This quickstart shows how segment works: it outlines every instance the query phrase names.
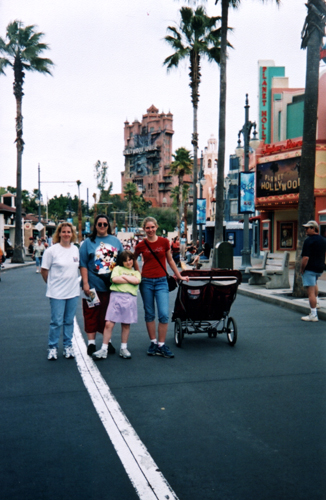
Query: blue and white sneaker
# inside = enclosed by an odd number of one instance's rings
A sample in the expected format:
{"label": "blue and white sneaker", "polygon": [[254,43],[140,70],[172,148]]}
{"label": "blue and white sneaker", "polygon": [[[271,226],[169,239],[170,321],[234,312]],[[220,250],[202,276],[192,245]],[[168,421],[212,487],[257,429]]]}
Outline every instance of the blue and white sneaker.
{"label": "blue and white sneaker", "polygon": [[173,358],[174,356],[174,354],[172,353],[167,345],[163,344],[161,347],[157,346],[156,354],[157,356],[161,356],[167,358]]}
{"label": "blue and white sneaker", "polygon": [[48,350],[48,354],[47,359],[50,360],[57,360],[57,357],[58,353],[57,348],[49,348]]}
{"label": "blue and white sneaker", "polygon": [[158,347],[156,343],[152,342],[151,343],[147,351],[147,355],[151,356],[155,356],[157,351],[157,347]]}
{"label": "blue and white sneaker", "polygon": [[68,347],[64,347],[63,352],[63,356],[67,359],[71,359],[75,357],[73,347],[71,346],[66,346]]}

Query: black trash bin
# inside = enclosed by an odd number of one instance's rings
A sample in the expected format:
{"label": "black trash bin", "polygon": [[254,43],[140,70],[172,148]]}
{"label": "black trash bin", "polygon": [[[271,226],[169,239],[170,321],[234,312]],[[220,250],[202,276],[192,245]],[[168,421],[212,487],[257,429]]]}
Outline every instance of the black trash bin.
{"label": "black trash bin", "polygon": [[228,242],[221,242],[216,245],[215,249],[216,257],[215,255],[216,261],[214,258],[214,267],[221,269],[233,269],[233,245]]}

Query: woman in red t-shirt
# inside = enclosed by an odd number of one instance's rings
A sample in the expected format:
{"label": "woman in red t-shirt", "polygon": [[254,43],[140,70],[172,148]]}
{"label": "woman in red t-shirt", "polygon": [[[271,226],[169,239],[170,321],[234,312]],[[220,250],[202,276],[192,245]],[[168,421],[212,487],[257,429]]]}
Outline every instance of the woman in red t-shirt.
{"label": "woman in red t-shirt", "polygon": [[[167,333],[169,316],[169,292],[166,274],[166,260],[177,278],[176,279],[189,281],[189,277],[182,277],[179,272],[171,254],[170,245],[169,241],[165,238],[157,236],[156,233],[158,226],[156,219],[148,217],[143,220],[143,228],[146,234],[146,238],[135,246],[135,256],[142,254],[143,259],[142,278],[140,286],[140,291],[142,296],[145,314],[145,320],[147,329],[151,342],[146,354],[154,356],[157,355],[169,358],[175,357],[165,343]],[[155,312],[155,301],[157,306],[158,316],[158,341],[156,337]],[[156,255],[157,259],[154,256],[152,252]]]}

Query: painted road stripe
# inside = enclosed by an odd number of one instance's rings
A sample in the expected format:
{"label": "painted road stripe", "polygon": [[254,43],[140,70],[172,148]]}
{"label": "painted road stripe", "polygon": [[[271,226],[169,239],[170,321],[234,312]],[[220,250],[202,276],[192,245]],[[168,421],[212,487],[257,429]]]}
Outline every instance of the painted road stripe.
{"label": "painted road stripe", "polygon": [[73,344],[77,365],[85,386],[91,398],[95,408],[114,447],[138,495],[141,500],[166,500],[179,499],[173,491],[128,420],[94,362],[88,355],[85,343],[75,317]]}

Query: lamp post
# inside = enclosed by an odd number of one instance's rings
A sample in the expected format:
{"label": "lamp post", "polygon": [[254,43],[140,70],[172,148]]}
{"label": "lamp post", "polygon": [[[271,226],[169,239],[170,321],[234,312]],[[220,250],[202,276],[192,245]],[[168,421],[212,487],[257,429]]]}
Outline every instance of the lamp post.
{"label": "lamp post", "polygon": [[[235,151],[236,155],[240,158],[244,152],[244,172],[249,172],[249,145],[254,151],[258,147],[260,142],[257,137],[256,126],[256,122],[249,122],[249,105],[248,94],[246,94],[245,109],[245,123],[241,129],[238,134],[238,145]],[[241,266],[239,269],[243,272],[246,267],[250,267],[251,263],[249,241],[249,213],[245,211],[244,216],[243,243],[243,248],[241,252],[242,257]],[[244,149],[241,145],[241,133],[244,141]],[[253,128],[253,138],[250,138],[250,135]]]}
{"label": "lamp post", "polygon": [[81,181],[79,180],[76,181],[78,188],[78,243],[80,244],[82,240],[82,212],[80,194],[80,189]]}
{"label": "lamp post", "polygon": [[[203,196],[203,186],[205,185],[206,181],[203,170],[203,151],[201,151],[200,165],[200,169],[198,179],[196,186],[199,187],[199,198],[201,199]],[[203,224],[199,222],[199,252],[203,251],[202,244],[202,228]]]}
{"label": "lamp post", "polygon": [[73,223],[72,214],[75,212],[72,212],[71,205],[71,199],[69,191],[67,194],[68,198],[68,206],[66,212],[67,218],[67,222]]}

